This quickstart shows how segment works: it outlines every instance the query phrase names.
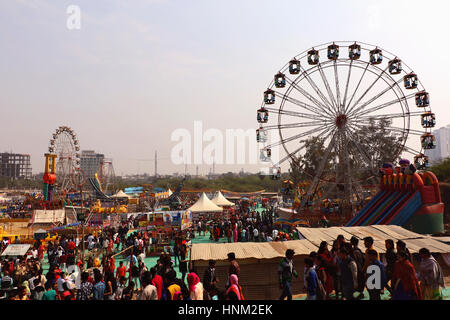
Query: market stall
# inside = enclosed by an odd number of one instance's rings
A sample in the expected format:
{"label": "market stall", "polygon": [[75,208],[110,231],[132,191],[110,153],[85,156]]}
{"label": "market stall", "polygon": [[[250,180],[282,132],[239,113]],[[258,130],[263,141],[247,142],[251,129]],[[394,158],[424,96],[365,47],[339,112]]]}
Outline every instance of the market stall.
{"label": "market stall", "polygon": [[219,206],[214,203],[207,197],[205,193],[202,193],[202,194],[195,204],[190,207],[189,209],[192,213],[192,219],[195,221],[199,220],[200,216],[206,217],[208,220],[214,216],[214,214],[219,214],[223,212],[223,208]]}

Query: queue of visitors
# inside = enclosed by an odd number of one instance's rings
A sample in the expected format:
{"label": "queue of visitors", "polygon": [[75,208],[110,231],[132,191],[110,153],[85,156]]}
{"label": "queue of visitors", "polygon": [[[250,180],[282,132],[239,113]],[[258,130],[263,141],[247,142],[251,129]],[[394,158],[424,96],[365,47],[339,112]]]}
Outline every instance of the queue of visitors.
{"label": "queue of visitors", "polygon": [[[427,248],[420,249],[417,258],[421,260],[417,271],[412,262],[413,257],[410,253],[406,245],[402,240],[398,240],[395,249],[393,240],[389,239],[385,241],[386,251],[383,264],[380,259],[380,255],[373,246],[374,242],[372,237],[364,237],[364,253],[358,246],[359,241],[355,236],[347,243],[341,234],[333,243],[330,251],[327,242],[322,242],[317,252],[312,252],[304,261],[305,266],[303,280],[308,300],[317,300],[340,299],[351,300],[364,298],[364,290],[367,289],[370,300],[381,300],[381,295],[387,290],[392,300],[443,300],[442,290],[445,286],[442,270],[439,264]],[[298,275],[293,263],[294,251],[289,249],[280,263],[278,270],[281,293],[280,300],[292,299],[291,283]],[[367,283],[371,275],[368,269],[374,265],[379,272],[379,281],[380,285],[378,288]]]}

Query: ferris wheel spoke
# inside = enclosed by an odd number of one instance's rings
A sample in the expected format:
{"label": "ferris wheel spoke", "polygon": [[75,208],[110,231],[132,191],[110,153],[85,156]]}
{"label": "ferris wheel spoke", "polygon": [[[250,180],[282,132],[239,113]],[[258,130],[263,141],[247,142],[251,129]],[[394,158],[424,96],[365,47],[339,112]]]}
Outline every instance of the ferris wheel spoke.
{"label": "ferris wheel spoke", "polygon": [[421,151],[418,151],[413,148],[409,147],[405,145],[404,147],[404,151],[405,151],[415,156],[422,153]]}
{"label": "ferris wheel spoke", "polygon": [[[351,60],[349,67],[347,78],[345,89],[344,97],[343,99],[343,103],[344,109],[345,109],[347,96],[348,92],[349,85],[351,74],[353,62],[353,60]],[[343,111],[345,112],[345,110]]]}
{"label": "ferris wheel spoke", "polygon": [[[352,177],[354,174],[351,169],[350,166],[350,159],[347,146],[348,142],[343,135],[341,135],[341,139],[343,155],[347,173],[344,177],[345,188],[347,188],[347,191],[343,190],[347,193],[346,198],[349,198],[351,193],[352,193]],[[345,183],[345,178],[347,178],[347,183]]]}
{"label": "ferris wheel spoke", "polygon": [[328,146],[320,163],[317,171],[315,176],[314,177],[312,182],[309,187],[305,197],[306,201],[302,204],[301,209],[302,210],[306,207],[306,203],[316,189],[318,183],[322,176],[323,172],[325,168],[325,165],[330,155],[333,148],[335,148],[335,144],[336,136],[337,136],[336,129],[334,129],[333,132],[333,136]]}
{"label": "ferris wheel spoke", "polygon": [[348,111],[350,113],[367,94],[375,85],[386,71],[389,67],[386,67],[377,77],[371,84],[368,88],[361,96],[353,105]]}
{"label": "ferris wheel spoke", "polygon": [[[417,130],[398,127],[392,126],[386,126],[385,129],[396,132],[403,133],[407,132],[411,134],[418,135],[420,136],[424,134],[424,131]],[[369,124],[368,121],[364,122],[365,121],[360,121],[357,123],[353,123],[352,125],[364,130],[369,129],[368,124]]]}
{"label": "ferris wheel spoke", "polygon": [[372,113],[395,104],[403,101],[407,101],[407,100],[415,97],[415,93],[413,93],[406,96],[401,97],[385,103],[375,106],[369,109],[367,109],[358,113],[355,114],[358,116],[360,116]]}
{"label": "ferris wheel spoke", "polygon": [[328,100],[316,84],[311,78],[305,69],[301,68],[300,68],[304,74],[304,76],[308,82],[320,98],[323,101],[324,105],[331,109],[332,106],[332,102],[328,101]]}
{"label": "ferris wheel spoke", "polygon": [[364,148],[357,137],[357,135],[354,135],[350,129],[347,128],[345,129],[348,135],[352,137],[352,142],[358,150],[359,152],[365,159],[370,168],[370,171],[374,172],[373,163],[372,164],[373,161],[370,156],[366,153],[367,148]]}
{"label": "ferris wheel spoke", "polygon": [[328,81],[324,73],[323,69],[319,63],[318,69],[321,76],[323,82],[326,88],[331,101],[335,112],[338,113],[338,107],[335,103],[335,99],[332,91]]}
{"label": "ferris wheel spoke", "polygon": [[317,132],[327,128],[329,126],[325,125],[321,125],[323,126],[295,135],[290,137],[268,145],[264,148],[270,149],[277,146],[284,144],[285,144],[288,142],[299,139]]}
{"label": "ferris wheel spoke", "polygon": [[296,83],[291,81],[288,79],[285,80],[295,89],[315,105],[317,106],[317,108],[309,105],[307,105],[302,102],[300,102],[300,106],[303,107],[308,110],[304,105],[308,106],[311,109],[317,110],[315,112],[321,114],[325,116],[326,115],[330,117],[332,117],[332,116],[327,109],[330,108],[325,105],[324,105],[314,97],[305,90],[297,85]]}
{"label": "ferris wheel spoke", "polygon": [[322,116],[326,117],[326,115],[323,111],[322,108],[317,108],[311,105],[305,103],[296,99],[283,94],[275,91],[275,95],[291,103],[301,107],[313,113],[322,115]]}
{"label": "ferris wheel spoke", "polygon": [[267,107],[264,108],[270,113],[277,114],[278,114],[295,117],[311,119],[311,120],[315,120],[324,121],[324,118],[320,116],[309,114],[301,113],[294,111],[283,110]]}
{"label": "ferris wheel spoke", "polygon": [[424,113],[419,111],[417,112],[412,112],[388,114],[373,115],[357,116],[353,117],[352,120],[357,121],[365,121],[373,119],[374,120],[391,119],[409,117],[415,117],[420,116]]}
{"label": "ferris wheel spoke", "polygon": [[[292,152],[288,154],[277,163],[278,166],[285,162],[286,160],[290,159],[296,154],[306,147],[306,144],[302,144],[302,146],[301,146]],[[328,131],[328,135],[324,138],[325,141],[329,137],[331,133],[330,130],[332,128],[327,128],[317,135],[316,137],[320,137],[327,133]]]}
{"label": "ferris wheel spoke", "polygon": [[[394,130],[390,129],[388,130],[393,131],[398,133],[402,133],[402,136],[396,136],[396,138],[401,138],[400,142],[406,141],[407,133],[405,137],[405,130],[400,128],[398,128]],[[384,152],[384,150],[382,146],[378,145],[371,145],[371,152],[376,152],[380,154]],[[368,130],[368,127],[361,123],[357,123],[359,124],[353,124],[353,128],[356,132],[358,130]],[[396,151],[401,152],[402,148],[407,147],[402,143],[397,146]],[[358,136],[355,132],[355,136],[359,137]]]}
{"label": "ferris wheel spoke", "polygon": [[351,97],[351,98],[348,103],[345,107],[344,113],[347,114],[348,109],[350,106],[361,84],[367,71],[370,64],[368,62],[367,64],[354,91]]}
{"label": "ferris wheel spoke", "polygon": [[337,67],[337,62],[335,59],[334,64],[335,81],[336,87],[336,97],[337,101],[336,101],[338,108],[339,113],[341,113],[343,111],[341,105],[340,89],[338,72]]}
{"label": "ferris wheel spoke", "polygon": [[357,104],[354,105],[349,111],[349,116],[351,116],[355,114],[364,109],[364,108],[372,103],[378,99],[390,90],[392,90],[394,85],[397,84],[401,83],[403,80],[404,79],[399,79],[398,81],[386,88],[369,100],[359,106],[358,108],[354,109],[353,109]]}
{"label": "ferris wheel spoke", "polygon": [[[288,124],[278,125],[265,126],[264,129],[267,130],[289,129],[296,128],[308,127],[324,125],[324,121],[313,121],[309,122],[293,123]],[[330,122],[329,120],[325,122]]]}

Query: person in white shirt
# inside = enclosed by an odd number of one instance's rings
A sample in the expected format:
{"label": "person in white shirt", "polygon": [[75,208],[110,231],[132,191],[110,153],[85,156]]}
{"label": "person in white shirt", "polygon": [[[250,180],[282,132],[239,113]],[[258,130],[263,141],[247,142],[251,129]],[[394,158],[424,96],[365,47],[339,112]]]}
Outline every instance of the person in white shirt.
{"label": "person in white shirt", "polygon": [[157,290],[155,286],[153,285],[152,284],[152,279],[151,272],[149,271],[145,271],[142,276],[142,287],[144,288],[138,298],[138,300],[158,300]]}
{"label": "person in white shirt", "polygon": [[272,238],[275,239],[277,238],[278,234],[278,230],[277,229],[273,229],[272,234]]}
{"label": "person in white shirt", "polygon": [[138,256],[137,258],[139,262],[144,262],[145,264],[145,256],[146,258],[145,253],[143,250]]}
{"label": "person in white shirt", "polygon": [[65,273],[63,272],[61,272],[60,277],[57,281],[57,285],[58,293],[61,294],[64,292],[63,284],[66,282],[65,277]]}
{"label": "person in white shirt", "polygon": [[88,245],[88,250],[92,250],[94,246],[94,238],[92,234],[90,234],[87,239]]}
{"label": "person in white shirt", "polygon": [[38,250],[35,248],[34,247],[31,251],[32,257],[35,259],[37,259],[38,254]]}
{"label": "person in white shirt", "polygon": [[254,239],[257,243],[258,242],[258,238],[259,232],[257,228],[254,228],[253,233]]}

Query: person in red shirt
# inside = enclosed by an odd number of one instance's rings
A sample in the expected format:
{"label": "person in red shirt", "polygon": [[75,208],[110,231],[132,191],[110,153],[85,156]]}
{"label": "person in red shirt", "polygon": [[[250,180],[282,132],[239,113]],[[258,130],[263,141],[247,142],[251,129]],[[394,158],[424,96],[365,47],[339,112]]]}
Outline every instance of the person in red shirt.
{"label": "person in red shirt", "polygon": [[64,290],[61,295],[61,300],[75,300],[75,298],[71,291],[69,290],[67,282],[66,282],[64,283],[63,284],[63,288]]}
{"label": "person in red shirt", "polygon": [[115,258],[111,256],[109,260],[109,268],[112,274],[113,273],[114,275],[115,265]]}
{"label": "person in red shirt", "polygon": [[68,250],[70,251],[74,251],[76,246],[73,240],[71,239],[68,243]]}
{"label": "person in red shirt", "polygon": [[157,291],[158,300],[161,300],[162,296],[163,284],[163,278],[159,275],[156,273],[156,269],[152,267],[150,271],[152,275],[152,284],[156,287]]}
{"label": "person in red shirt", "polygon": [[38,249],[38,258],[41,262],[44,258],[44,248],[42,244],[41,244]]}
{"label": "person in red shirt", "polygon": [[59,267],[58,265],[54,270],[55,277],[55,281],[56,281],[60,278],[61,272],[60,268]]}
{"label": "person in red shirt", "polygon": [[126,277],[126,273],[127,271],[125,266],[123,266],[123,262],[121,261],[120,260],[119,266],[116,271],[116,278],[119,279],[123,277]]}

